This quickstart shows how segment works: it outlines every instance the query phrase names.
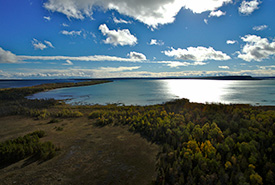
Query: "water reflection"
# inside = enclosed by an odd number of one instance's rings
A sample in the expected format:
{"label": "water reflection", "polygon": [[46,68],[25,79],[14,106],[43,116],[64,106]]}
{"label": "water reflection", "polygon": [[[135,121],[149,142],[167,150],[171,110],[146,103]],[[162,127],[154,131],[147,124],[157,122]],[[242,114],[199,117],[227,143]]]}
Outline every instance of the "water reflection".
{"label": "water reflection", "polygon": [[213,102],[218,103],[216,102],[227,103],[227,102],[223,97],[228,93],[227,90],[234,82],[235,81],[227,81],[205,80],[168,80],[170,81],[165,81],[165,82],[167,86],[168,93],[169,93],[174,96],[180,98],[186,98],[190,100],[191,102],[195,102],[204,103],[209,102],[209,103]]}

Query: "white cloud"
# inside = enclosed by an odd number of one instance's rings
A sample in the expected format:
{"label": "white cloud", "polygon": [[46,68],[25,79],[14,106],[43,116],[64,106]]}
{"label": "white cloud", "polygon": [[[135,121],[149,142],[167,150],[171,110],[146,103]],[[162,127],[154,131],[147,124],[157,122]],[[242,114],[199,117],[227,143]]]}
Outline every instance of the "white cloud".
{"label": "white cloud", "polygon": [[54,48],[54,47],[50,41],[46,41],[45,39],[43,44],[42,42],[37,40],[38,39],[33,38],[32,43],[32,44],[34,48],[34,49],[38,49],[43,50],[49,47]]}
{"label": "white cloud", "polygon": [[73,65],[73,64],[70,60],[66,60],[65,63],[61,64],[64,65]]}
{"label": "white cloud", "polygon": [[64,14],[69,18],[83,19],[86,17],[91,17],[93,13],[94,7],[101,7],[106,10],[115,10],[121,14],[129,16],[143,23],[155,28],[159,25],[163,25],[165,24],[174,22],[175,17],[182,8],[189,9],[194,13],[200,13],[208,11],[213,11],[219,8],[228,3],[232,3],[232,0],[167,0],[118,0],[114,1],[108,0],[49,0],[44,3],[44,7],[49,10],[54,12],[58,12]]}
{"label": "white cloud", "polygon": [[69,27],[69,25],[65,23],[63,23],[62,26],[65,27]]}
{"label": "white cloud", "polygon": [[71,31],[63,30],[60,32],[64,35],[75,36],[79,35],[77,36],[80,36],[82,32],[81,30],[79,31],[73,31],[75,30]]}
{"label": "white cloud", "polygon": [[220,51],[217,51],[212,48],[212,47],[207,48],[205,47],[200,46],[196,47],[189,47],[186,49],[177,48],[179,49],[170,48],[172,49],[169,51],[164,51],[163,53],[168,56],[173,57],[176,59],[187,60],[195,61],[199,61],[201,62],[207,60],[227,60],[232,59],[228,55]]}
{"label": "white cloud", "polygon": [[238,58],[240,58],[244,60],[249,62],[253,60],[261,62],[263,59],[268,59],[270,55],[275,55],[275,41],[271,42],[269,42],[267,38],[261,38],[260,36],[254,35],[247,35],[243,37],[240,38],[245,42],[246,42],[245,46],[243,47],[241,52],[239,53]]}
{"label": "white cloud", "polygon": [[184,0],[184,6],[186,9],[190,9],[192,12],[196,13],[200,13],[208,11],[213,11],[221,7],[225,4],[232,3],[232,0],[191,0]]}
{"label": "white cloud", "polygon": [[50,41],[46,41],[46,39],[44,42],[47,46],[48,44],[48,47],[54,48],[54,47]]}
{"label": "white cloud", "polygon": [[99,30],[101,31],[104,36],[107,36],[106,40],[104,40],[104,43],[107,44],[111,44],[115,46],[119,45],[123,46],[128,45],[133,45],[137,44],[137,38],[133,35],[132,35],[128,29],[118,30],[109,30],[109,29],[106,24],[103,24],[99,26]]}
{"label": "white cloud", "polygon": [[258,0],[247,1],[243,0],[245,1],[242,1],[240,8],[239,6],[239,11],[240,13],[245,15],[249,15],[257,9],[259,8],[258,5],[262,2]]}
{"label": "white cloud", "polygon": [[223,12],[220,10],[216,10],[218,11],[211,11],[208,17],[219,17],[227,14],[225,13],[227,12]]}
{"label": "white cloud", "polygon": [[115,17],[114,16],[113,21],[117,24],[122,24],[120,23],[125,24],[131,24],[132,22],[131,21],[127,21],[122,19],[118,19]]}
{"label": "white cloud", "polygon": [[161,63],[168,64],[166,65],[172,68],[177,68],[181,66],[187,67],[188,66],[194,66],[201,65],[205,65],[208,63],[202,62],[197,61],[199,62],[194,62],[192,63],[188,62],[172,61],[157,61],[153,63]]}
{"label": "white cloud", "polygon": [[230,45],[237,43],[237,41],[235,40],[227,40],[226,43],[228,44],[232,44]]}
{"label": "white cloud", "polygon": [[232,75],[240,75],[263,76],[274,76],[275,70],[270,69],[270,70],[261,69],[232,71],[227,70],[219,71],[198,71],[200,70],[192,71],[165,72],[160,72],[142,71],[136,69],[140,69],[140,66],[126,67],[122,66],[117,68],[111,67],[105,67],[94,69],[79,69],[75,68],[63,69],[23,69],[19,72],[7,73],[9,72],[0,72],[0,77],[3,78],[57,78],[80,77],[106,78],[125,77],[179,77],[202,76],[211,76]]}
{"label": "white cloud", "polygon": [[208,24],[208,19],[204,19],[205,24]]}
{"label": "white cloud", "polygon": [[38,49],[43,50],[47,48],[47,46],[41,42],[34,38],[33,37],[32,44],[35,49]]}
{"label": "white cloud", "polygon": [[49,16],[44,16],[43,18],[48,21],[52,20],[51,19],[51,17]]}
{"label": "white cloud", "polygon": [[131,72],[140,68],[140,66],[134,66],[130,67],[124,66],[120,66],[118,67],[102,67],[94,69],[81,69],[77,68],[59,69],[26,69],[22,68],[21,67],[20,72],[10,73],[5,73],[0,71],[0,77],[7,78],[38,78],[58,78],[79,77],[93,77],[97,78],[108,77],[116,77],[125,76],[123,77],[131,76],[131,73],[136,74],[136,72]]}
{"label": "white cloud", "polygon": [[94,38],[96,38],[96,35],[92,32],[90,32],[90,35]]}
{"label": "white cloud", "polygon": [[268,26],[266,25],[261,25],[259,26],[255,26],[254,25],[253,30],[257,31],[261,31],[268,28]]}
{"label": "white cloud", "polygon": [[7,51],[3,49],[0,47],[0,63],[18,63],[18,60],[16,55],[9,51]]}
{"label": "white cloud", "polygon": [[272,66],[258,66],[258,68],[265,70],[270,70],[275,69],[275,65],[270,65]]}
{"label": "white cloud", "polygon": [[152,39],[151,40],[149,44],[152,45],[164,45],[164,42],[162,40]]}
{"label": "white cloud", "polygon": [[135,70],[140,68],[140,66],[127,67],[121,66],[119,67],[101,67],[97,69],[92,69],[93,72],[102,73],[110,72],[112,73],[117,72],[130,71]]}
{"label": "white cloud", "polygon": [[223,69],[229,69],[229,66],[218,66],[218,68]]}
{"label": "white cloud", "polygon": [[132,51],[134,52],[131,52],[127,55],[131,58],[129,59],[140,60],[146,60],[146,56],[144,54],[136,52]]}
{"label": "white cloud", "polygon": [[[18,55],[17,57],[18,59],[27,61],[28,60],[45,60],[50,61],[61,60],[80,61],[111,61],[130,62],[140,62],[144,60],[136,57],[129,58],[125,58],[113,56],[100,55],[86,56],[75,56],[77,57],[71,56],[30,56]],[[140,54],[142,55],[141,52]],[[144,57],[146,58],[145,55]]]}
{"label": "white cloud", "polygon": [[172,68],[177,68],[181,66],[188,66],[191,64],[188,62],[180,62],[174,61],[176,62],[171,62],[166,65]]}

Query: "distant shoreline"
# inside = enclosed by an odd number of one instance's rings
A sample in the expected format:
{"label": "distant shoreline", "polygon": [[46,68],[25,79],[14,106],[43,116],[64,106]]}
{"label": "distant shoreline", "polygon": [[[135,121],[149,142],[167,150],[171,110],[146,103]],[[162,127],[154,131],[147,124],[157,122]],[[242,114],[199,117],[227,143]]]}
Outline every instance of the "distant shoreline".
{"label": "distant shoreline", "polygon": [[36,81],[55,80],[74,80],[78,81],[97,80],[129,80],[134,79],[132,80],[147,79],[151,80],[166,79],[186,79],[211,80],[275,80],[275,76],[269,77],[253,77],[248,75],[246,76],[215,76],[197,77],[130,77],[112,78],[75,78],[49,79],[0,79],[0,81]]}
{"label": "distant shoreline", "polygon": [[20,99],[25,99],[25,97],[32,95],[36,93],[43,92],[56,89],[74,87],[87,86],[91,85],[95,85],[100,84],[112,82],[109,80],[91,80],[89,81],[83,81],[75,83],[74,82],[60,83],[48,83],[36,85],[28,87],[29,86],[24,87],[12,88],[0,88],[0,100],[4,101],[5,100],[15,100],[15,96],[17,100]]}
{"label": "distant shoreline", "polygon": [[199,80],[275,80],[275,76],[265,77],[253,77],[248,75],[246,76],[214,76],[194,77],[131,77],[111,78],[65,78],[41,79],[0,79],[0,81],[36,81],[55,80],[74,80],[78,81],[97,80],[148,80],[158,80],[181,79],[186,80],[190,79]]}

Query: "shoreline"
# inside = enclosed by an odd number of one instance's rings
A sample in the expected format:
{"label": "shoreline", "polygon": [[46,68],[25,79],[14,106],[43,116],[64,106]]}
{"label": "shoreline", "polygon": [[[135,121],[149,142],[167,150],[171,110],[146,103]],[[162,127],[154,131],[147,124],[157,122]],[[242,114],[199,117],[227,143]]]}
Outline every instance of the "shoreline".
{"label": "shoreline", "polygon": [[91,81],[86,81],[74,83],[75,82],[57,83],[49,83],[32,86],[23,87],[13,88],[1,88],[0,91],[0,100],[4,100],[3,101],[12,99],[14,100],[15,96],[18,100],[18,98],[22,98],[21,99],[36,93],[41,92],[47,91],[60,88],[78,87],[83,86],[95,85],[99,84],[113,82],[109,80],[89,80]]}
{"label": "shoreline", "polygon": [[0,83],[2,81],[45,81],[50,80],[48,81],[55,80],[71,80],[80,81],[101,80],[105,80],[109,81],[116,80],[132,80],[130,79],[136,80],[140,80],[138,79],[144,80],[149,79],[147,80],[170,79],[189,79],[208,80],[275,80],[275,76],[253,76],[245,75],[243,76],[233,75],[231,76],[213,76],[193,77],[178,77],[174,76],[170,77],[124,77],[104,78],[67,78],[61,79],[63,78],[51,79],[0,79]]}

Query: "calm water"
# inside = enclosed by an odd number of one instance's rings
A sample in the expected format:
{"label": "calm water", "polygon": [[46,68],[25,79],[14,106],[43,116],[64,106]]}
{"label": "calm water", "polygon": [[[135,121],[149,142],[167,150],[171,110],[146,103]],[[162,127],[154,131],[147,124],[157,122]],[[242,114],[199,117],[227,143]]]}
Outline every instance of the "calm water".
{"label": "calm water", "polygon": [[30,97],[31,99],[52,98],[63,100],[70,104],[97,104],[120,103],[127,105],[147,105],[158,104],[175,99],[186,98],[192,102],[207,103],[213,102],[218,103],[242,103],[256,105],[275,105],[275,80],[244,81],[218,80],[195,80],[179,79],[157,80],[134,80],[116,80],[111,83],[102,84],[98,85],[68,88],[58,89],[46,92],[38,93]]}

